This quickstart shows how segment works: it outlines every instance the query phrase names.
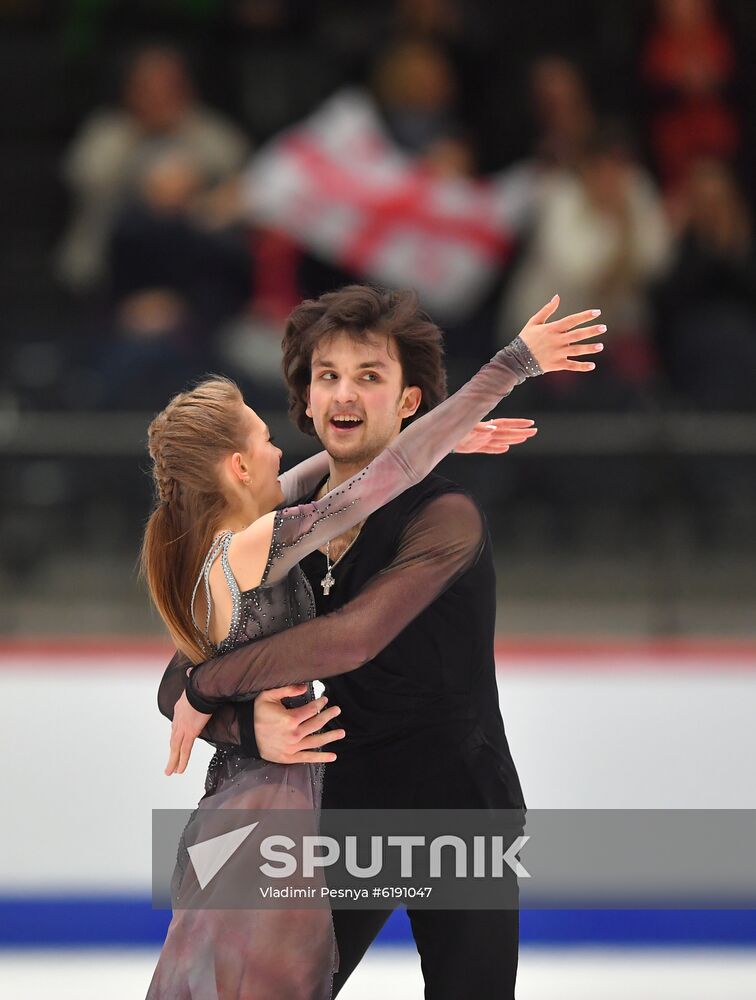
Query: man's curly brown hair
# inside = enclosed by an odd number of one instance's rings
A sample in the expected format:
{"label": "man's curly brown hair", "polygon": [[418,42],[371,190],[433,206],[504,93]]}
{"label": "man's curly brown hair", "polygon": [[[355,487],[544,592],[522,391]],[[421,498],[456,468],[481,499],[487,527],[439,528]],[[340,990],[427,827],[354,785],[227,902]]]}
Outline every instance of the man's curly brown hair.
{"label": "man's curly brown hair", "polygon": [[321,295],[318,299],[306,300],[293,310],[288,318],[282,344],[284,377],[289,391],[289,413],[298,427],[311,436],[315,435],[313,420],[306,415],[307,395],[311,379],[311,362],[314,350],[321,341],[337,333],[345,333],[358,341],[375,334],[390,336],[397,348],[405,386],[418,386],[422,393],[421,405],[407,423],[433,408],[447,396],[447,385],[442,332],[420,307],[417,294],[409,290],[389,290],[372,286],[355,284]]}

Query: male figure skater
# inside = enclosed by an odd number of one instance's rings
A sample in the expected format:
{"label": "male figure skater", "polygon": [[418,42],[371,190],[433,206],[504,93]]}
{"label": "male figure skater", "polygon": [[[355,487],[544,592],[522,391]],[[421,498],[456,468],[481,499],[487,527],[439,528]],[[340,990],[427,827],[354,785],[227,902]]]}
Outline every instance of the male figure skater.
{"label": "male figure skater", "polygon": [[[434,473],[301,564],[314,590],[317,618],[273,636],[251,642],[231,654],[250,663],[280,663],[296,677],[296,661],[354,662],[355,646],[367,666],[326,682],[326,696],[339,707],[347,737],[327,770],[322,807],[326,808],[524,809],[524,799],[499,710],[494,658],[496,592],[492,548],[483,514],[467,492]],[[300,429],[317,434],[329,454],[330,473],[316,497],[332,489],[361,470],[400,433],[402,422],[433,407],[445,396],[442,334],[419,309],[412,294],[352,286],[305,303],[293,312],[284,338],[284,369],[290,393],[290,413]],[[429,1000],[513,999],[518,956],[518,911],[408,910]],[[323,698],[293,710],[282,707],[280,698],[303,693],[304,684],[257,696],[253,723],[260,757],[294,765],[299,760],[322,761],[327,755],[317,749],[333,741],[334,733],[317,733],[339,710],[323,709]],[[334,910],[340,964],[333,995],[338,993],[389,915],[389,911]],[[238,714],[240,730],[253,754],[249,702],[223,706]],[[185,766],[186,752],[172,742],[173,768]],[[571,362],[577,372],[592,368],[588,362]]]}

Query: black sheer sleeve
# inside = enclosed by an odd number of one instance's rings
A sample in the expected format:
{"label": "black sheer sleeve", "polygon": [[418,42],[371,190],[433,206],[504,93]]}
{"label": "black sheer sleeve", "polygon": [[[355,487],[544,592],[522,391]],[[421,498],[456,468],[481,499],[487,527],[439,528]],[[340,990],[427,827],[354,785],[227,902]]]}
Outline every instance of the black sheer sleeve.
{"label": "black sheer sleeve", "polygon": [[[254,695],[249,695],[246,699],[213,706],[211,717],[199,737],[214,746],[231,745],[239,746],[245,757],[260,758],[255,736],[253,716],[254,712]],[[183,653],[177,651],[166,668],[158,690],[158,706],[161,713],[172,722],[175,706],[185,689],[186,672],[193,664]]]}
{"label": "black sheer sleeve", "polygon": [[220,703],[246,699],[259,690],[347,673],[370,661],[447,588],[477,560],[485,540],[484,520],[474,501],[462,493],[448,493],[431,500],[403,531],[397,554],[390,564],[372,579],[353,600],[339,610],[265,638],[250,641],[224,655],[195,667],[190,676],[211,711]]}

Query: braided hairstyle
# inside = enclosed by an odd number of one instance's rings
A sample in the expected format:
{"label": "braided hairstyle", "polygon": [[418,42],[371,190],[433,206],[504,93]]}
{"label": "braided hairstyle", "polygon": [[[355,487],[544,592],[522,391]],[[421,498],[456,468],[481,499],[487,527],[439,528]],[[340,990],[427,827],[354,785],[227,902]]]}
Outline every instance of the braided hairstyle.
{"label": "braided hairstyle", "polygon": [[211,376],[192,389],[176,396],[153,420],[148,428],[148,446],[157,501],[145,528],[141,552],[141,567],[154,604],[177,646],[195,663],[208,659],[209,651],[191,619],[191,594],[227,502],[220,485],[219,465],[228,454],[245,449],[246,439],[242,394],[234,382],[222,376]]}

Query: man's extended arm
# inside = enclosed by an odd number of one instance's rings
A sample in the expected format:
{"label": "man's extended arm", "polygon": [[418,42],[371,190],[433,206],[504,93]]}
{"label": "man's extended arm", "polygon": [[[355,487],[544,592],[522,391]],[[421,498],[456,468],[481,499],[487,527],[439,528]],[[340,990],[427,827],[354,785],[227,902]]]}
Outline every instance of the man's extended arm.
{"label": "man's extended arm", "polygon": [[[252,728],[252,707],[248,700],[257,691],[309,679],[323,678],[349,672],[372,659],[476,561],[485,539],[484,521],[474,501],[462,493],[447,493],[431,500],[404,529],[395,558],[343,608],[272,636],[246,643],[229,653],[195,667],[191,675],[192,695],[201,701],[201,710],[214,712],[213,718],[201,735],[207,740],[219,724],[214,721],[220,711],[227,736],[234,736],[228,731],[229,709],[241,710],[246,727]],[[162,681],[158,704],[166,715],[183,691],[186,660],[179,669],[175,656]],[[226,740],[245,744],[239,733],[237,739]],[[233,700],[237,705],[222,704]]]}
{"label": "man's extended arm", "polygon": [[[253,723],[254,695],[250,695],[246,702],[230,702],[213,707],[212,715],[199,737],[214,745],[230,744],[240,746],[245,756],[256,758],[260,756],[256,743]],[[176,704],[186,688],[186,671],[194,665],[183,653],[177,651],[166,668],[158,690],[158,706],[161,713],[172,722]]]}

